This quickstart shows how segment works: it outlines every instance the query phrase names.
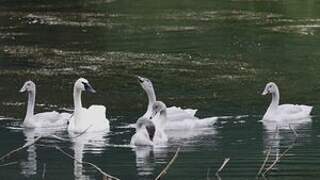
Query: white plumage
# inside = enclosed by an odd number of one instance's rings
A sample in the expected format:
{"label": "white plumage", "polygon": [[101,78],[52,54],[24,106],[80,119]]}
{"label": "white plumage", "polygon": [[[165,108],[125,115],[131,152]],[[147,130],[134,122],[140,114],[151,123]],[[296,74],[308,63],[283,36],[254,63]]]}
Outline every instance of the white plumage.
{"label": "white plumage", "polygon": [[[210,126],[211,126],[215,123],[216,123],[217,118],[213,117],[202,119],[197,118],[195,115],[197,111],[197,109],[183,109],[179,107],[173,106],[166,108],[166,124],[161,128],[164,130],[180,130],[187,129],[204,128]],[[143,77],[137,76],[139,80],[141,86],[145,91],[147,95],[148,99],[148,107],[146,113],[141,117],[149,118],[152,114],[153,110],[152,108],[154,104],[156,101],[156,97],[152,82],[148,79]]]}
{"label": "white plumage", "polygon": [[[146,93],[148,98],[148,107],[146,113],[142,116],[148,118],[149,118],[152,112],[152,107],[153,105],[156,101],[156,97],[152,82],[148,79],[143,77],[137,76],[138,80],[139,78],[139,83]],[[170,121],[185,119],[190,119],[195,117],[195,113],[197,112],[197,109],[183,109],[179,107],[173,106],[167,108],[167,117],[170,123]]]}
{"label": "white plumage", "polygon": [[27,92],[28,94],[27,112],[23,123],[23,126],[27,128],[41,128],[60,127],[64,127],[66,126],[68,121],[71,116],[71,114],[67,113],[59,113],[55,111],[51,112],[44,112],[42,113],[34,114],[35,99],[36,93],[36,87],[35,83],[31,81],[26,81],[20,91],[21,92]]}
{"label": "white plumage", "polygon": [[269,94],[269,92],[272,96],[272,100],[264,116],[263,115],[263,120],[277,121],[290,120],[295,120],[299,119],[308,118],[309,117],[313,107],[311,106],[305,105],[301,105],[287,104],[279,105],[280,97],[279,89],[278,88],[276,84],[272,82],[271,82],[266,85],[266,86],[262,94],[263,95]]}
{"label": "white plumage", "polygon": [[101,105],[91,105],[88,109],[83,107],[82,108],[81,97],[81,92],[84,91],[95,92],[95,91],[91,86],[87,80],[83,78],[80,78],[75,82],[74,87],[73,98],[74,96],[74,111],[73,116],[70,120],[68,127],[68,131],[78,132],[80,133],[86,131],[86,132],[105,131],[109,131],[110,129],[109,121],[106,117],[106,110],[105,106]]}

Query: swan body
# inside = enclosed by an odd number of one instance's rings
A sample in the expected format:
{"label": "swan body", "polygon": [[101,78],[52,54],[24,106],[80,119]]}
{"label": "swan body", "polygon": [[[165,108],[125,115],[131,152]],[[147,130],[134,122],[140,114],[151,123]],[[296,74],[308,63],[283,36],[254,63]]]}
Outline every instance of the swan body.
{"label": "swan body", "polygon": [[46,112],[35,114],[34,113],[35,100],[36,92],[36,87],[35,83],[31,81],[26,81],[20,91],[21,93],[23,92],[27,92],[28,94],[27,112],[23,123],[23,126],[27,128],[46,128],[55,127],[66,126],[68,121],[71,116],[71,114],[67,113],[59,113],[55,111],[51,112]]}
{"label": "swan body", "polygon": [[292,120],[296,120],[300,119],[307,118],[309,117],[313,107],[311,106],[305,105],[301,105],[287,104],[279,105],[280,97],[279,89],[278,88],[276,84],[272,82],[271,82],[266,85],[266,86],[262,94],[263,95],[271,94],[272,96],[272,100],[266,112],[263,117],[263,120],[275,121]]}
{"label": "swan body", "polygon": [[81,99],[81,95],[82,91],[88,91],[94,93],[95,93],[95,91],[86,79],[82,78],[80,78],[75,82],[74,87],[73,95],[74,101],[74,112],[73,116],[70,120],[68,127],[68,131],[71,131],[80,133],[85,131],[87,132],[108,131],[110,130],[109,120],[105,117],[106,111],[106,110],[105,106],[101,105],[93,105],[88,108],[86,108],[82,107]]}
{"label": "swan body", "polygon": [[174,121],[166,124],[165,129],[166,130],[189,130],[196,129],[207,128],[213,125],[217,122],[218,117],[207,117],[209,118],[197,119],[199,118],[188,119],[184,119],[180,121]]}
{"label": "swan body", "polygon": [[133,145],[137,146],[146,145],[150,146],[159,145],[165,144],[168,140],[168,138],[164,130],[167,121],[166,106],[163,102],[159,101],[157,101],[153,104],[152,108],[152,112],[150,117],[149,118],[143,117],[139,118],[136,123],[136,132],[132,137],[130,144]]}
{"label": "swan body", "polygon": [[[137,77],[142,88],[143,88],[147,95],[148,99],[148,105],[147,112],[142,116],[147,118],[151,116],[152,111],[152,107],[155,102],[156,102],[156,97],[152,82],[148,79],[140,76],[137,76]],[[197,111],[197,109],[183,109],[179,107],[173,106],[167,108],[167,117],[170,122],[175,120],[188,119],[194,118]]]}
{"label": "swan body", "polygon": [[153,141],[155,130],[155,126],[153,123],[153,122],[146,118],[142,117],[138,119],[136,125],[136,132],[132,137],[130,143],[130,144],[136,146],[152,146],[154,145]]}

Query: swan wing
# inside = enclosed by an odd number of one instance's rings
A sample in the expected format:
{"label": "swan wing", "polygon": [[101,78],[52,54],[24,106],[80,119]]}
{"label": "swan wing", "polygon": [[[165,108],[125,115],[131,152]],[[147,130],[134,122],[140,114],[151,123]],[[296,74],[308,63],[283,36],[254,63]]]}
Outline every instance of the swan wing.
{"label": "swan wing", "polygon": [[309,115],[312,109],[312,106],[302,105],[286,104],[284,104],[279,106],[279,111],[285,113],[289,114],[293,114],[304,113]]}
{"label": "swan wing", "polygon": [[186,119],[179,121],[175,121],[167,122],[166,127],[165,125],[165,130],[183,130],[198,129],[205,128],[209,127],[213,125],[217,122],[218,117],[207,117],[209,118],[197,119],[199,118]]}
{"label": "swan wing", "polygon": [[167,115],[168,121],[171,121],[180,120],[194,118],[197,111],[197,109],[183,109],[179,107],[173,106],[172,107],[168,107],[167,110]]}
{"label": "swan wing", "polygon": [[92,127],[89,128],[90,131],[98,131],[105,130],[109,131],[110,127],[109,125],[109,121],[106,117],[106,107],[102,105],[93,105],[88,108],[86,114],[85,112],[86,119],[90,120],[91,121],[90,123]]}
{"label": "swan wing", "polygon": [[288,119],[302,119],[310,116],[311,110],[312,110],[312,106],[302,105],[284,104],[285,105],[280,105],[278,109],[279,118],[283,120]]}
{"label": "swan wing", "polygon": [[71,114],[65,113],[61,114],[55,111],[51,112],[46,112],[35,114],[31,119],[35,127],[54,127],[67,125],[68,119],[69,118],[66,118],[71,116]]}

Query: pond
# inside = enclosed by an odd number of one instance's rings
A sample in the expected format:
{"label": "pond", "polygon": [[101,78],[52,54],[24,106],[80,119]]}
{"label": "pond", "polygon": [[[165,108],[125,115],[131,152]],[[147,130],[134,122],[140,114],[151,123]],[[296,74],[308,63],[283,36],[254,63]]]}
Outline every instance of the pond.
{"label": "pond", "polygon": [[[257,174],[271,146],[271,156],[267,163],[267,167],[286,150],[290,149],[271,170],[268,175],[268,179],[317,179],[320,175],[319,171],[320,155],[319,111],[320,97],[320,65],[319,61],[320,19],[320,3],[313,0],[226,0],[222,1],[202,0],[156,0],[152,1],[144,0],[82,0],[38,1],[0,0],[0,81],[0,129],[1,139],[0,154],[3,155],[27,143],[32,143],[36,137],[45,136],[36,143],[6,158],[1,164],[14,163],[0,168],[0,179],[102,179],[101,175],[93,166],[77,163],[76,160],[91,162],[106,172],[121,179],[154,179],[172,158],[179,147],[181,148],[177,157],[163,179],[219,179],[215,174],[226,158],[231,158],[220,174],[220,179],[255,179]],[[104,104],[107,109],[107,117],[110,121],[111,131],[107,133],[84,134],[76,139],[71,138],[66,130],[36,130],[20,128],[26,112],[27,96],[18,92],[26,80],[33,80],[37,85],[36,112],[51,111],[68,111],[73,109],[72,89],[74,82],[80,77],[85,77],[98,92],[94,94],[83,93],[83,105],[87,107],[93,104]],[[135,75],[143,76],[152,80],[158,99],[170,106],[198,109],[196,116],[200,118],[219,117],[214,125],[202,129],[168,131],[169,140],[168,145],[154,148],[133,148],[129,145],[131,136],[136,132],[130,125],[146,112],[148,100]],[[276,82],[280,89],[282,103],[305,104],[314,106],[311,119],[306,119],[292,126],[297,133],[297,138],[291,128],[274,128],[273,124],[264,124],[261,120],[272,98],[260,95],[268,81]],[[77,160],[69,158],[55,147],[59,147]]]}

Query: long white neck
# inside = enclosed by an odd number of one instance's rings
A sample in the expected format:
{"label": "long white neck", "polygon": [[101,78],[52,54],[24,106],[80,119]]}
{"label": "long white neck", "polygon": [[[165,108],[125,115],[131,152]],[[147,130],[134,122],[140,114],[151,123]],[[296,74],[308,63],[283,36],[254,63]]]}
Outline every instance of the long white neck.
{"label": "long white neck", "polygon": [[75,122],[74,120],[75,125],[77,124],[77,120],[79,120],[82,107],[81,96],[81,90],[76,88],[75,86],[74,89],[73,93],[74,105],[74,116]]}
{"label": "long white neck", "polygon": [[278,88],[276,88],[276,91],[272,93],[272,100],[267,111],[267,112],[271,112],[275,110],[276,110],[279,105],[280,98],[280,94]]}
{"label": "long white neck", "polygon": [[32,91],[28,91],[28,98],[27,111],[25,119],[27,120],[28,119],[34,115],[34,111],[35,101],[36,90]]}
{"label": "long white neck", "polygon": [[148,105],[147,112],[151,112],[150,113],[152,112],[152,107],[156,100],[156,97],[155,92],[153,87],[145,89],[144,89],[148,97]]}

